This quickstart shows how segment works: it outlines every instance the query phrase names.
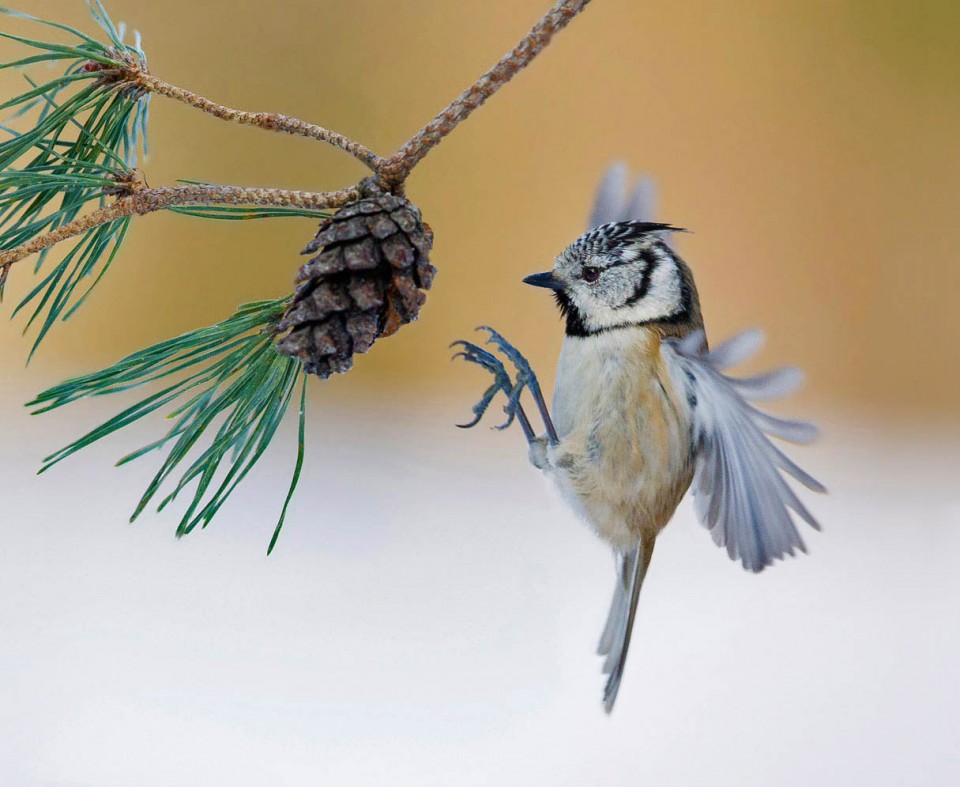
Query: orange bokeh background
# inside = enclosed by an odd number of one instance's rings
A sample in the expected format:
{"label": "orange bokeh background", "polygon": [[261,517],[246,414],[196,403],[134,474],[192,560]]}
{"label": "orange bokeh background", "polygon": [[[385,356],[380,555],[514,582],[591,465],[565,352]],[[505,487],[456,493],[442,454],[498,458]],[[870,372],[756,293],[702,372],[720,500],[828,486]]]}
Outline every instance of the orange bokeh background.
{"label": "orange bokeh background", "polygon": [[[956,3],[798,2],[672,3],[596,0],[536,63],[444,142],[415,172],[408,189],[436,233],[437,284],[419,323],[379,345],[348,376],[326,384],[333,397],[378,396],[386,385],[399,394],[461,396],[476,388],[478,379],[447,363],[446,345],[481,323],[492,323],[523,347],[547,378],[562,334],[548,298],[519,284],[522,275],[549,266],[553,256],[581,230],[598,175],[616,157],[656,176],[662,187],[661,219],[692,229],[680,248],[696,272],[713,341],[743,327],[761,325],[770,335],[769,359],[796,361],[809,371],[808,402],[860,411],[955,419],[960,383],[955,359],[960,319],[948,300],[960,289],[960,224],[954,217],[960,198],[960,50],[954,45],[960,10]],[[276,0],[272,3],[110,0],[110,14],[141,30],[155,74],[241,109],[280,111],[333,127],[385,154],[395,148],[516,41],[548,4],[543,0],[475,3],[422,0]],[[28,372],[19,371],[28,348],[13,325],[0,332],[0,360],[25,385],[102,365],[135,348],[225,316],[240,302],[288,292],[312,223],[302,220],[221,225],[167,214],[138,219],[115,268],[85,310],[55,332]],[[153,185],[184,178],[236,184],[328,189],[353,183],[364,171],[348,156],[313,142],[230,126],[160,98],[152,108],[152,153],[145,170]],[[21,0],[21,9],[93,31],[81,0]],[[11,297],[24,292],[31,282],[24,265],[11,275]],[[3,73],[0,89],[5,95],[20,86],[19,76]],[[5,30],[28,31],[18,20],[4,20]]]}

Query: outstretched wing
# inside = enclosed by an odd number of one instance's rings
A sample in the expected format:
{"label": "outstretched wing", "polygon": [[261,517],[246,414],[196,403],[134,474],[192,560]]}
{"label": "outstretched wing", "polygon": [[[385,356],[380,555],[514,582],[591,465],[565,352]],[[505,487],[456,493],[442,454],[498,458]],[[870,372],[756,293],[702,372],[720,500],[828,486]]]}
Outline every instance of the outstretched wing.
{"label": "outstretched wing", "polygon": [[616,162],[607,169],[597,190],[591,214],[588,223],[588,230],[609,222],[634,221],[655,222],[657,194],[656,184],[653,178],[648,175],[641,175],[633,185],[632,189],[628,188],[628,167],[622,162]]}
{"label": "outstretched wing", "polygon": [[682,339],[664,342],[679,366],[692,410],[693,436],[697,453],[693,488],[698,516],[719,546],[725,546],[731,558],[740,560],[746,569],[757,572],[795,550],[807,551],[791,516],[790,509],[816,530],[820,526],[784,479],[781,470],[815,492],[826,492],[821,484],[795,464],[767,436],[804,444],[815,439],[817,431],[811,423],[778,418],[758,410],[746,401],[778,398],[792,392],[803,379],[800,370],[788,367],[755,377],[732,378],[723,371],[753,356],[764,340],[759,330],[740,334],[712,351],[707,351],[702,330]]}

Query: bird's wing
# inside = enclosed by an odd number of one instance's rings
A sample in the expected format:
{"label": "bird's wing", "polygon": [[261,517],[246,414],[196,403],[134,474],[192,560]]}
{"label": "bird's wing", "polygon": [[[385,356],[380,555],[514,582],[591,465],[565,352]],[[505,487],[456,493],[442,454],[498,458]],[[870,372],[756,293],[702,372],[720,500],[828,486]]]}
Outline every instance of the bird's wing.
{"label": "bird's wing", "polygon": [[648,175],[641,175],[633,185],[633,189],[628,189],[628,167],[622,162],[615,162],[606,171],[598,187],[588,224],[587,230],[609,222],[633,221],[653,222],[655,218],[657,197],[657,190],[655,180]]}
{"label": "bird's wing", "polygon": [[680,369],[679,382],[684,385],[691,405],[696,461],[693,489],[697,514],[718,545],[726,547],[731,559],[739,559],[746,569],[756,572],[797,549],[807,551],[790,514],[791,510],[818,531],[819,525],[781,475],[781,470],[815,492],[826,492],[823,486],[788,458],[768,436],[799,443],[811,442],[818,432],[811,423],[774,417],[753,407],[747,400],[776,399],[794,390],[803,379],[800,370],[788,367],[755,377],[735,378],[725,375],[724,370],[751,357],[764,341],[760,331],[742,333],[712,351],[707,351],[702,330],[683,339],[664,342]]}

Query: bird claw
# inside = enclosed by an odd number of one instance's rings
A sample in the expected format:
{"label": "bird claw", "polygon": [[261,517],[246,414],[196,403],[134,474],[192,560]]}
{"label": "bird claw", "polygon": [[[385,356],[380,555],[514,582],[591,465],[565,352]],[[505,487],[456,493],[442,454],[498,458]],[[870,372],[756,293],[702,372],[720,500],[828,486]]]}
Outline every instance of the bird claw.
{"label": "bird claw", "polygon": [[453,359],[461,358],[470,363],[478,365],[494,375],[494,382],[484,393],[481,399],[472,409],[475,416],[471,422],[464,424],[456,424],[460,428],[471,428],[477,425],[485,414],[497,392],[503,391],[509,399],[514,385],[502,362],[489,352],[474,344],[464,341],[452,343],[451,347],[463,347],[461,351],[454,354]]}
{"label": "bird claw", "polygon": [[498,332],[489,326],[480,326],[476,330],[488,333],[489,337],[486,343],[495,345],[513,364],[517,370],[517,383],[519,384],[522,379],[524,386],[537,379],[527,359],[509,342]]}
{"label": "bird claw", "polygon": [[558,445],[559,439],[536,375],[527,359],[509,342],[498,332],[489,326],[481,326],[476,330],[486,332],[489,337],[486,343],[495,345],[513,364],[517,368],[516,388],[516,401],[519,402],[520,393],[524,387],[528,388],[542,417],[549,441],[553,445]]}
{"label": "bird claw", "polygon": [[487,343],[493,344],[510,360],[517,370],[516,379],[511,378],[502,361],[489,351],[475,344],[465,341],[454,342],[451,346],[464,348],[452,356],[480,366],[494,375],[494,383],[487,389],[479,402],[473,408],[474,420],[467,424],[457,424],[461,428],[471,428],[480,422],[497,393],[503,392],[507,399],[504,410],[507,416],[506,422],[493,428],[501,431],[507,429],[515,420],[520,410],[520,399],[523,389],[536,379],[528,362],[503,336],[491,328],[485,326],[477,329],[487,332],[489,336]]}

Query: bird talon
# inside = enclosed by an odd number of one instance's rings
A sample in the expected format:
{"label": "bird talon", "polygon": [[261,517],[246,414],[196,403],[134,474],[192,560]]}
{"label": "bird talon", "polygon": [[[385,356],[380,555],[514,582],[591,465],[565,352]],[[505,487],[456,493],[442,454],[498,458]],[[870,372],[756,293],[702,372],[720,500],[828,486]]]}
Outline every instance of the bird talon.
{"label": "bird talon", "polygon": [[[492,374],[494,378],[494,382],[484,393],[481,399],[473,408],[475,418],[469,423],[456,425],[461,428],[471,428],[477,425],[484,416],[496,394],[502,391],[508,397],[508,405],[519,398],[519,394],[514,396],[514,383],[502,362],[491,353],[479,346],[463,340],[452,343],[451,347],[462,347],[462,350],[454,354],[453,359],[460,358],[470,363],[476,364]],[[514,416],[512,414],[505,425],[497,428],[505,428],[511,424]]]}
{"label": "bird talon", "polygon": [[520,397],[523,390],[530,382],[530,374],[529,365],[520,353],[497,332],[490,328],[484,327],[480,329],[490,333],[489,343],[493,343],[517,367],[517,376],[515,381],[507,371],[502,361],[489,351],[475,344],[462,340],[452,343],[451,347],[464,348],[453,355],[453,359],[459,358],[482,367],[494,376],[494,383],[485,392],[482,398],[473,408],[475,419],[467,424],[457,424],[461,428],[471,428],[477,425],[485,414],[497,393],[502,392],[508,399],[503,409],[508,418],[504,423],[494,427],[498,432],[506,429],[515,421],[520,405]]}
{"label": "bird talon", "polygon": [[504,392],[507,394],[508,400],[503,409],[504,413],[508,416],[507,421],[501,425],[495,427],[498,431],[502,431],[506,429],[514,422],[520,405],[520,397],[527,382],[524,382],[518,374],[517,380],[512,390]]}
{"label": "bird talon", "polygon": [[487,343],[495,345],[511,362],[517,370],[517,374],[514,387],[516,395],[511,404],[515,409],[519,404],[519,397],[524,387],[529,389],[544,422],[550,442],[555,445],[560,442],[547,407],[538,379],[529,362],[519,351],[496,330],[488,326],[481,326],[476,330],[488,333]]}
{"label": "bird talon", "polygon": [[494,329],[488,326],[481,326],[476,330],[488,333],[488,338],[486,343],[495,345],[513,364],[516,368],[518,373],[518,383],[521,378],[527,382],[536,379],[529,362],[515,347],[498,332]]}

